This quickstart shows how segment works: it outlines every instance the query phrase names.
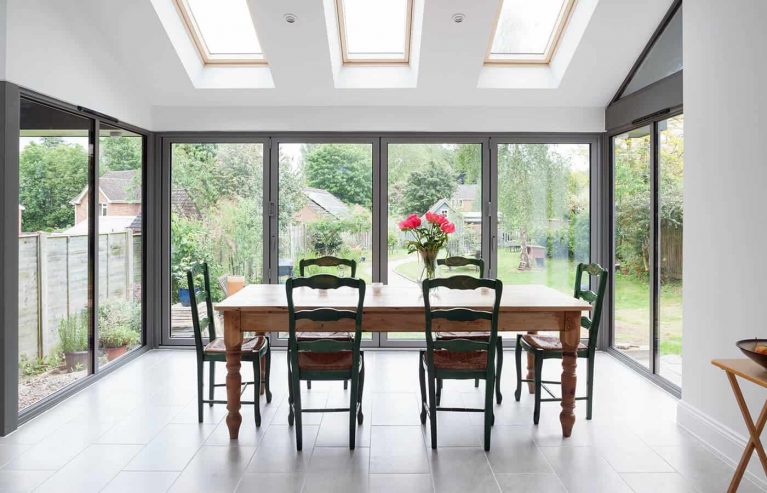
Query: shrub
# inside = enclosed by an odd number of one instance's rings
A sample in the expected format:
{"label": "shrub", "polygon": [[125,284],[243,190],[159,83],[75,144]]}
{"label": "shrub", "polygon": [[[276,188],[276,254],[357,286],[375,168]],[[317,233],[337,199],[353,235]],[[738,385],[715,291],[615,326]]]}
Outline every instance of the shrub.
{"label": "shrub", "polygon": [[60,342],[60,348],[62,352],[67,353],[81,352],[89,349],[88,341],[89,337],[88,316],[87,310],[83,309],[75,314],[68,316],[60,321],[58,330]]}
{"label": "shrub", "polygon": [[118,347],[135,344],[140,341],[141,327],[141,305],[130,301],[118,299],[109,299],[99,304],[99,344],[103,347]]}

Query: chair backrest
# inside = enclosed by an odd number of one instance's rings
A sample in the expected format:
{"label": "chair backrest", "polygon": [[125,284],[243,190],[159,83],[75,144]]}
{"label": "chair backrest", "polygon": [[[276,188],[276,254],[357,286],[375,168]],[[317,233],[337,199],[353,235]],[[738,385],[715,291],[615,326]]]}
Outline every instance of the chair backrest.
{"label": "chair backrest", "polygon": [[[195,346],[199,356],[202,356],[203,346],[202,331],[207,327],[210,341],[216,339],[215,320],[212,303],[209,272],[207,263],[202,263],[199,268],[192,269],[187,271],[187,277],[191,309]],[[204,300],[206,307],[206,311],[203,315],[199,311],[199,304]]]}
{"label": "chair backrest", "polygon": [[[588,348],[589,352],[593,352],[596,350],[597,340],[602,311],[602,305],[606,289],[608,278],[608,271],[600,265],[596,263],[587,264],[583,263],[579,263],[576,271],[574,293],[574,297],[581,299],[590,303],[592,307],[590,316],[581,316],[581,327],[589,329]],[[583,289],[583,281],[584,273],[589,281],[591,276],[595,277],[596,285],[596,292],[590,289]]]}
{"label": "chair backrest", "polygon": [[334,267],[345,266],[349,267],[351,271],[349,277],[356,277],[356,271],[357,265],[356,260],[340,258],[332,256],[325,256],[321,257],[308,259],[301,259],[299,263],[299,274],[301,277],[305,277],[305,273],[306,267],[312,266],[325,267]]}
{"label": "chair backrest", "polygon": [[478,277],[483,279],[485,271],[485,266],[484,261],[480,258],[476,258],[457,256],[450,257],[437,259],[437,265],[440,266],[453,267],[476,266],[479,272]]}
{"label": "chair backrest", "polygon": [[[433,351],[438,350],[447,350],[453,352],[467,352],[481,350],[487,351],[489,369],[494,360],[497,337],[499,312],[503,286],[501,280],[493,279],[475,278],[470,276],[460,275],[446,278],[426,279],[422,282],[423,297],[425,306],[426,326],[425,331],[429,364],[433,366]],[[468,308],[431,308],[430,292],[435,288],[443,288],[459,290],[476,290],[482,288],[491,289],[495,295],[491,311],[487,311]],[[435,339],[433,335],[433,322],[439,318],[453,322],[462,322],[471,323],[480,320],[485,320],[489,322],[490,334],[487,341],[483,341],[464,339]]]}
{"label": "chair backrest", "polygon": [[[359,354],[361,336],[362,316],[365,294],[365,280],[350,277],[344,278],[328,274],[319,274],[308,277],[289,278],[286,283],[286,289],[289,319],[289,350],[300,351],[327,352],[335,352],[343,350],[353,350],[355,359]],[[312,309],[296,310],[293,297],[294,289],[302,287],[317,290],[330,290],[348,287],[357,290],[357,297],[356,310],[343,310],[330,307],[324,307]],[[354,338],[350,341],[345,340],[317,339],[302,341],[297,341],[297,321],[302,320],[325,323],[337,322],[344,319],[354,319]]]}

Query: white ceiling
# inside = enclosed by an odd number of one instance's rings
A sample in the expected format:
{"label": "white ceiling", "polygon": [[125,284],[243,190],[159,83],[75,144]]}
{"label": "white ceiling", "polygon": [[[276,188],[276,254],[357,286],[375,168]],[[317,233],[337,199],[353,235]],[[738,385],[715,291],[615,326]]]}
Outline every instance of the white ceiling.
{"label": "white ceiling", "polygon": [[[420,0],[423,20],[416,61],[417,78],[393,88],[354,88],[344,81],[343,67],[335,69],[330,50],[335,37],[329,35],[325,9],[322,0],[250,0],[260,40],[269,61],[268,77],[254,80],[248,69],[228,68],[224,75],[197,68],[197,72],[185,67],[168,30],[157,13],[172,7],[172,0],[82,0],[75,2],[62,2],[61,8],[73,9],[97,30],[93,39],[108,48],[131,75],[152,106],[409,106],[505,106],[605,107],[670,5],[671,0],[579,0],[567,33],[551,67],[543,67],[537,73],[528,68],[484,68],[483,59],[490,37],[497,5],[496,0]],[[376,73],[359,75],[360,85],[375,85]],[[211,88],[217,84],[236,85],[239,77],[245,87],[235,89]],[[297,14],[298,22],[288,25],[282,17],[287,12]],[[465,13],[466,21],[455,25],[450,18],[457,12]],[[383,68],[379,80],[398,79]],[[259,83],[273,88],[248,88]],[[174,39],[177,45],[189,39]]]}

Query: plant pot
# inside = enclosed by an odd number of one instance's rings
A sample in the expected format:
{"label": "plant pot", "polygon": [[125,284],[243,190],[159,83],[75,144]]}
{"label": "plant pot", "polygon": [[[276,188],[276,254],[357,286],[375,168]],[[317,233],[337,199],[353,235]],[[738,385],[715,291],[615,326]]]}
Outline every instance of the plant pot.
{"label": "plant pot", "polygon": [[245,277],[237,275],[228,275],[227,278],[227,295],[230,296],[242,289],[245,285]]}
{"label": "plant pot", "polygon": [[178,288],[178,299],[180,303],[183,307],[187,307],[191,306],[190,293],[188,288]]}
{"label": "plant pot", "polygon": [[68,352],[64,353],[65,359],[65,367],[68,372],[78,371],[78,368],[84,369],[88,369],[89,351],[79,351],[77,352]]}
{"label": "plant pot", "polygon": [[116,347],[110,347],[104,348],[104,352],[106,355],[108,361],[112,361],[118,358],[127,352],[128,346],[126,345]]}

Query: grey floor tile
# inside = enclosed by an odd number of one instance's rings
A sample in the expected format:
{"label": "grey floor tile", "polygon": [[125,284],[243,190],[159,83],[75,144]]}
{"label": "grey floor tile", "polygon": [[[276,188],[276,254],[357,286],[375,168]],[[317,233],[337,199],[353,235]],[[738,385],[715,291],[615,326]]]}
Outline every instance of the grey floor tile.
{"label": "grey floor tile", "polygon": [[496,474],[503,473],[529,473],[548,474],[553,473],[553,469],[537,445],[529,427],[515,426],[494,426],[492,430],[491,448],[487,455],[488,459],[493,470]]}
{"label": "grey floor tile", "polygon": [[0,491],[6,493],[20,493],[31,492],[56,472],[54,471],[20,471],[2,470],[0,473]]}
{"label": "grey floor tile", "polygon": [[131,471],[182,471],[205,441],[208,436],[214,429],[215,425],[197,424],[169,424],[132,459],[125,469]]}
{"label": "grey floor tile", "polygon": [[19,444],[13,443],[0,443],[0,469],[6,464],[22,454],[26,451],[32,447],[32,445]]}
{"label": "grey floor tile", "polygon": [[299,493],[303,486],[304,478],[303,474],[291,473],[245,473],[241,481],[236,490],[237,493],[252,493],[258,491],[262,491],[272,493]]}
{"label": "grey floor tile", "polygon": [[38,491],[43,492],[63,493],[68,492],[85,493],[99,491],[109,483],[125,466],[142,447],[137,445],[100,444],[93,444],[58,471],[39,487]]}
{"label": "grey floor tile", "polygon": [[120,473],[104,488],[103,493],[164,493],[170,488],[179,475],[179,472],[172,472],[124,471]]}
{"label": "grey floor tile", "polygon": [[170,420],[183,409],[182,407],[162,406],[142,406],[104,433],[96,442],[104,444],[145,444],[152,440],[170,421]]}
{"label": "grey floor tile", "polygon": [[429,456],[435,489],[439,492],[463,492],[467,491],[480,492],[499,492],[500,488],[493,474],[483,448],[455,447],[446,447],[431,451]]}
{"label": "grey floor tile", "polygon": [[385,393],[373,393],[372,398],[372,425],[420,425],[419,410],[419,399],[415,392],[387,392]]}
{"label": "grey floor tile", "polygon": [[427,452],[425,447],[423,433],[421,425],[415,426],[373,426],[371,433],[370,462],[370,472],[378,474],[405,473],[429,473],[429,466]]}
{"label": "grey floor tile", "polygon": [[243,476],[245,470],[255,451],[254,447],[231,445],[233,446],[202,446],[171,487],[170,491],[181,493],[196,492],[233,492]]}
{"label": "grey floor tile", "polygon": [[693,487],[691,483],[678,473],[673,472],[671,473],[626,473],[620,474],[623,478],[636,493],[656,493],[661,491],[665,493],[695,493],[699,490]]}
{"label": "grey floor tile", "polygon": [[369,470],[370,454],[368,448],[359,448],[351,450],[347,447],[323,447],[315,446],[307,469],[308,475],[325,473],[343,475],[347,475],[360,474],[367,475]]}
{"label": "grey floor tile", "polygon": [[528,473],[500,474],[496,473],[496,478],[503,493],[528,493],[532,492],[541,493],[566,493],[566,489],[558,477],[553,473],[544,474]]}
{"label": "grey floor tile", "polygon": [[247,468],[248,472],[304,473],[310,459],[318,431],[318,426],[308,425],[303,426],[303,446],[302,451],[296,451],[295,429],[286,425],[277,425],[273,424],[269,428],[256,452]]}
{"label": "grey floor tile", "polygon": [[354,492],[363,493],[368,491],[368,475],[359,473],[341,475],[332,473],[312,473],[306,475],[303,489],[303,493],[327,493]]}
{"label": "grey floor tile", "polygon": [[593,447],[542,447],[541,449],[568,491],[575,493],[581,492],[586,493],[607,492],[611,493],[628,492],[632,491],[619,475]]}
{"label": "grey floor tile", "polygon": [[[349,446],[349,413],[326,413],[323,418],[319,430],[316,443],[317,446]],[[358,425],[355,421],[355,445],[358,447],[369,447],[371,433],[370,414],[368,413],[364,420],[362,425]]]}
{"label": "grey floor tile", "polygon": [[434,490],[430,474],[369,474],[369,489],[370,493],[406,492],[411,493],[432,493]]}

